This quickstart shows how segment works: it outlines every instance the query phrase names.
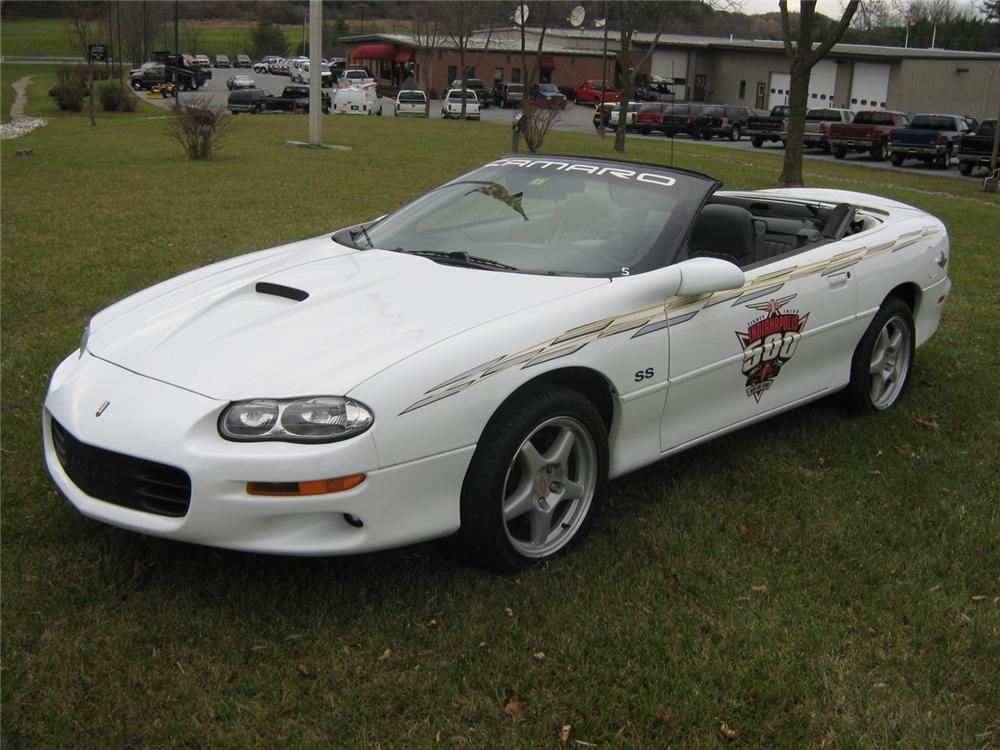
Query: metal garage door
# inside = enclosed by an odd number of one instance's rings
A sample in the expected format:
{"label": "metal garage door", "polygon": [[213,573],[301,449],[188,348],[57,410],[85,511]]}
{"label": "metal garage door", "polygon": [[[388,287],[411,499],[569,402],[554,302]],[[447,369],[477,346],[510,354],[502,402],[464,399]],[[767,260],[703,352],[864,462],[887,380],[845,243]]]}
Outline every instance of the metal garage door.
{"label": "metal garage door", "polygon": [[788,96],[790,84],[790,74],[786,73],[771,72],[770,76],[770,80],[768,100],[768,110],[779,105],[784,105],[788,103]]}
{"label": "metal garage door", "polygon": [[890,66],[885,64],[855,62],[854,66],[849,107],[853,110],[877,108],[885,108],[889,84]]}
{"label": "metal garage door", "polygon": [[672,89],[679,100],[687,99],[687,64],[688,54],[686,50],[677,50],[655,49],[652,56],[651,69],[652,75],[675,80],[675,85]]}

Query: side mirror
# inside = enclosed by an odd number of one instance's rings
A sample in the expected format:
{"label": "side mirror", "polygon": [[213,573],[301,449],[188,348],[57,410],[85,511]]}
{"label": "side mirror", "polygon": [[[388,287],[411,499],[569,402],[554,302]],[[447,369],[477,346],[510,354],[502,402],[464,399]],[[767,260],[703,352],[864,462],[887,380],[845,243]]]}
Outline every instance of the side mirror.
{"label": "side mirror", "polygon": [[708,293],[740,288],[745,282],[745,276],[742,270],[733,263],[718,258],[702,257],[696,257],[679,263],[675,267],[681,274],[681,281],[677,291],[677,296],[698,296]]}

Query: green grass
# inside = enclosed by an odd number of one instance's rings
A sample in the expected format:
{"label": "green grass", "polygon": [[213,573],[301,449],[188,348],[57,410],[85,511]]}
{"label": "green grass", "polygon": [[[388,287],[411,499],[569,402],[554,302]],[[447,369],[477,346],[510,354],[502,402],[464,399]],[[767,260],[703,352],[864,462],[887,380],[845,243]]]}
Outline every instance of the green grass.
{"label": "green grass", "polygon": [[[509,128],[479,123],[333,117],[324,119],[324,139],[355,150],[316,152],[285,148],[284,140],[306,136],[306,117],[239,117],[229,144],[212,163],[191,163],[162,135],[163,121],[136,116],[56,116],[45,129],[0,145],[2,272],[3,745],[13,747],[375,747],[580,748],[575,739],[606,748],[721,747],[994,748],[1000,740],[1000,546],[996,322],[998,315],[996,244],[1000,203],[976,191],[975,182],[876,172],[847,164],[807,164],[808,183],[867,190],[919,205],[946,220],[952,234],[954,290],[939,334],[919,351],[911,389],[899,408],[874,418],[854,418],[824,401],[669,459],[612,483],[607,504],[587,542],[567,558],[506,579],[457,563],[431,544],[353,558],[293,559],[226,552],[149,538],[98,524],[78,515],[55,490],[40,459],[39,414],[49,373],[76,345],[87,317],[118,298],[181,271],[374,216],[508,149]],[[718,175],[730,186],[772,186],[780,169],[780,156],[677,143],[674,164]],[[611,139],[555,132],[545,144],[550,153],[611,154]],[[670,158],[666,143],[629,143],[628,158],[664,163]],[[564,724],[572,725],[569,744],[558,741]],[[28,147],[35,155],[16,159],[13,150]],[[738,734],[724,740],[722,722]]]}

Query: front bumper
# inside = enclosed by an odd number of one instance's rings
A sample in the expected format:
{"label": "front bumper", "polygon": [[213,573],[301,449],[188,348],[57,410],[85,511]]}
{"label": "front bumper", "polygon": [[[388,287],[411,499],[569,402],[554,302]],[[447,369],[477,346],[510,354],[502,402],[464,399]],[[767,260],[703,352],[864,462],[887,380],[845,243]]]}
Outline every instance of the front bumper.
{"label": "front bumper", "polygon": [[940,156],[945,154],[949,148],[949,144],[925,144],[911,145],[907,144],[899,145],[889,143],[889,154],[900,154],[904,156],[912,155],[917,156]]}
{"label": "front bumper", "polygon": [[[217,418],[226,403],[135,374],[91,356],[72,354],[55,371],[43,412],[43,446],[48,471],[62,492],[82,514],[103,522],[142,533],[212,546],[249,551],[295,555],[336,555],[384,549],[446,535],[458,529],[460,487],[475,445],[386,467],[378,466],[374,429],[344,442],[316,445],[271,442],[239,443],[223,440],[216,431]],[[70,479],[55,451],[51,420],[55,419],[77,440],[100,449],[180,468],[191,478],[191,503],[185,516],[176,518],[133,509],[88,495]],[[349,491],[301,497],[247,495],[246,482],[308,481],[354,474],[366,473],[366,480]],[[111,403],[96,417],[105,400]]]}

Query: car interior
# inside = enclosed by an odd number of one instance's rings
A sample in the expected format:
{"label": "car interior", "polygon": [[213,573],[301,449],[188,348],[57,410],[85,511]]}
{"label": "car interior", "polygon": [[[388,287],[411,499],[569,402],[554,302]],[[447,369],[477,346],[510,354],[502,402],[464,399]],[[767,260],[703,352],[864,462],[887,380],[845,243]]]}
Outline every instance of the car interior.
{"label": "car interior", "polygon": [[838,240],[864,230],[874,219],[858,215],[856,207],[844,202],[831,207],[730,196],[714,195],[706,204],[696,219],[687,243],[687,257],[716,257],[730,261],[743,268],[766,262],[778,257]]}

